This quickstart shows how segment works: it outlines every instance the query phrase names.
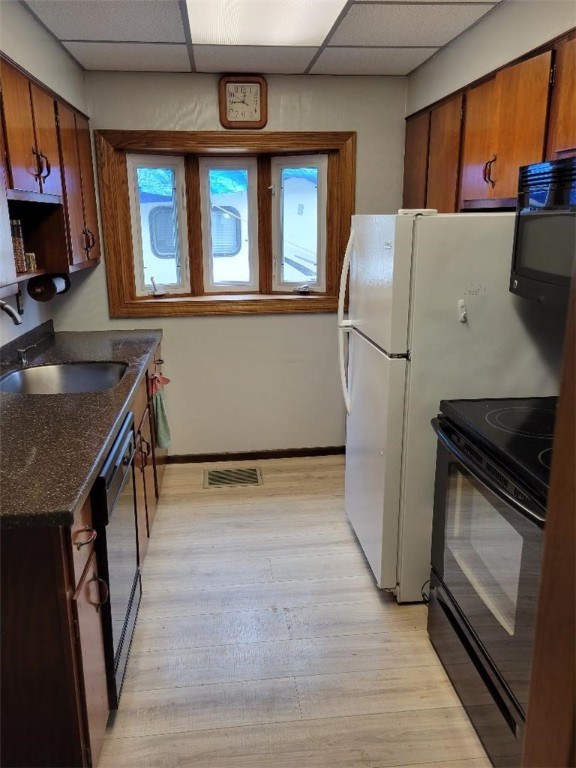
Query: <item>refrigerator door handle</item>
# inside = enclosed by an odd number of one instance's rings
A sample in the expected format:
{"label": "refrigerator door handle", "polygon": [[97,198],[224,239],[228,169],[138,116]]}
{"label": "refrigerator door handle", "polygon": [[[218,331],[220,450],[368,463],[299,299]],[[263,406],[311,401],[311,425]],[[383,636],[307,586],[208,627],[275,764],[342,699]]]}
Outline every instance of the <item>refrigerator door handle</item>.
{"label": "refrigerator door handle", "polygon": [[338,329],[339,360],[340,374],[343,396],[347,412],[350,413],[351,407],[351,403],[346,371],[346,361],[344,351],[344,338],[346,334],[352,326],[352,321],[344,319],[344,307],[347,281],[350,268],[350,262],[355,240],[355,234],[352,228],[347,245],[343,261],[339,290],[338,307],[337,315]]}
{"label": "refrigerator door handle", "polygon": [[349,333],[349,329],[345,327],[339,327],[338,332],[339,358],[340,374],[343,396],[348,415],[351,411],[351,401],[347,378],[346,367],[346,363],[344,351],[344,338]]}
{"label": "refrigerator door handle", "polygon": [[344,308],[347,280],[350,267],[351,254],[354,246],[355,236],[354,230],[352,228],[344,256],[342,270],[340,280],[338,304],[337,316],[338,328],[350,328],[353,322],[344,319]]}

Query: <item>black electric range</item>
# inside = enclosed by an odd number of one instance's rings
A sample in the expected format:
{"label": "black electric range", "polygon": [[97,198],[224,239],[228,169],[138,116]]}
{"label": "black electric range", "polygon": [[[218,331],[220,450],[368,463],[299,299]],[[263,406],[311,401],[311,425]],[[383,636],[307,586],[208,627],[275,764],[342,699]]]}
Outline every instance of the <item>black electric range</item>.
{"label": "black electric range", "polygon": [[445,400],[440,402],[440,412],[468,438],[479,446],[516,477],[520,483],[545,505],[547,500],[557,402],[558,397],[484,399],[472,400]]}
{"label": "black electric range", "polygon": [[539,585],[557,397],[441,401],[439,416],[431,421],[438,438],[432,543],[430,598],[428,616],[428,634],[494,766],[505,768],[520,767],[522,740],[526,717]]}

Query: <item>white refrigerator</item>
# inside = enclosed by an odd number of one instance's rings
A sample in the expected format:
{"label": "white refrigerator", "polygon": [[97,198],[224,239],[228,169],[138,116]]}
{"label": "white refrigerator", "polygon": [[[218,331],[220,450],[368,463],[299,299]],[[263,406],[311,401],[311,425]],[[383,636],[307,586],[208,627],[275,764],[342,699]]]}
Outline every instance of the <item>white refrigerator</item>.
{"label": "white refrigerator", "polygon": [[[393,592],[399,602],[420,601],[429,575],[436,449],[435,435],[430,424],[442,399],[557,395],[560,355],[545,354],[543,326],[548,322],[544,308],[533,307],[542,316],[530,317],[524,300],[510,294],[508,287],[514,228],[513,213],[438,214],[433,211],[408,211],[388,216],[355,215],[352,219],[352,232],[344,261],[338,313],[341,375],[347,411],[345,494],[346,513],[380,588]],[[344,317],[344,298],[349,273],[349,317]]]}

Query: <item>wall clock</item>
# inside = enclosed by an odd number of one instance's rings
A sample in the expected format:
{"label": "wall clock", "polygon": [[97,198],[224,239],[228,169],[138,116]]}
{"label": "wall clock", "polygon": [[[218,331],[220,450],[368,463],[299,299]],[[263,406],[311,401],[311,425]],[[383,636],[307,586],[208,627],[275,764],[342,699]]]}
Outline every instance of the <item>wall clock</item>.
{"label": "wall clock", "polygon": [[219,112],[220,122],[223,127],[229,129],[261,129],[267,124],[267,83],[264,77],[253,75],[249,76],[235,75],[222,76],[219,82]]}

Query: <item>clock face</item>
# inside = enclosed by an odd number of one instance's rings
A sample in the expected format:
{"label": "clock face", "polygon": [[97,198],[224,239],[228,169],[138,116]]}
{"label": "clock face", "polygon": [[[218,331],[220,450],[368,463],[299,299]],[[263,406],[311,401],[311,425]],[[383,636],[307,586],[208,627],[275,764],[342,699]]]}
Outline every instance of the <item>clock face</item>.
{"label": "clock face", "polygon": [[230,82],[226,84],[225,98],[226,96],[226,116],[229,121],[248,122],[257,122],[261,120],[261,88],[259,83],[252,83]]}

